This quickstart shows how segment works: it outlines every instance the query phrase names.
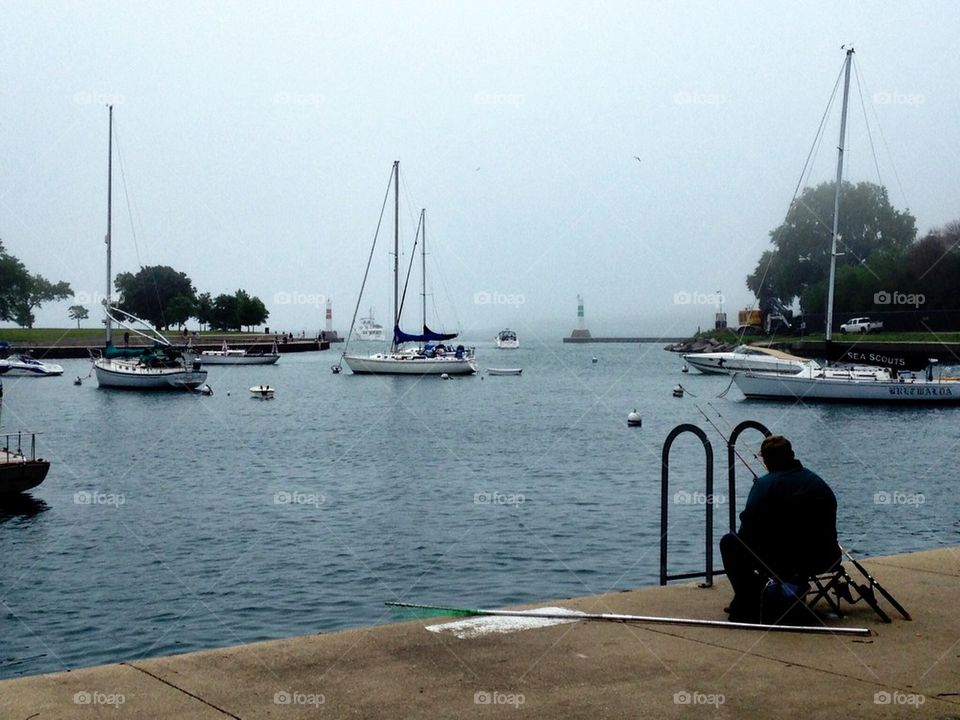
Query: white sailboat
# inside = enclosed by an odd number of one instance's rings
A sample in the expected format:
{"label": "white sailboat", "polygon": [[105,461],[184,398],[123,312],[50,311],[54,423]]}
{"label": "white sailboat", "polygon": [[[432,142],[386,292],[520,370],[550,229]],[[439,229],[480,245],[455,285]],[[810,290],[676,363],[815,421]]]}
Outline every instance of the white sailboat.
{"label": "white sailboat", "polygon": [[[423,296],[423,325],[421,334],[405,333],[400,327],[402,305],[399,290],[399,161],[394,161],[391,175],[394,191],[394,318],[392,342],[389,350],[368,355],[349,354],[345,347],[343,359],[354,374],[425,375],[472,375],[478,371],[473,349],[460,344],[454,346],[449,344],[457,335],[432,332],[426,325],[425,213],[421,211]],[[417,347],[404,349],[403,344],[417,343]],[[339,372],[339,366],[334,366],[334,372]]]}
{"label": "white sailboat", "polygon": [[[932,363],[921,377],[880,368],[857,368],[847,369],[827,367],[812,364],[795,375],[777,375],[766,373],[746,372],[734,374],[734,381],[747,398],[754,398],[821,401],[871,402],[890,404],[933,404],[960,403],[960,378],[934,376]],[[846,124],[851,64],[854,51],[851,47],[846,51],[844,88],[837,164],[835,198],[826,320],[826,342],[829,356],[832,328],[838,231]]]}
{"label": "white sailboat", "polygon": [[371,308],[368,316],[360,318],[354,332],[357,340],[380,341],[385,341],[384,327],[375,321],[373,308]]}
{"label": "white sailboat", "polygon": [[[99,386],[105,388],[149,390],[194,389],[205,383],[207,374],[196,360],[188,364],[181,351],[147,323],[126,312],[112,306],[112,167],[113,107],[109,106],[108,177],[108,202],[106,243],[107,247],[107,285],[104,303],[106,334],[105,346],[99,357],[94,358],[94,368]],[[131,332],[152,341],[152,348],[116,348],[112,341],[112,326],[114,322]]]}
{"label": "white sailboat", "polygon": [[682,355],[684,361],[701,372],[708,374],[730,374],[738,371],[769,372],[783,374],[798,374],[811,364],[811,360],[803,358],[770,348],[742,345],[730,351],[723,352],[689,353]]}

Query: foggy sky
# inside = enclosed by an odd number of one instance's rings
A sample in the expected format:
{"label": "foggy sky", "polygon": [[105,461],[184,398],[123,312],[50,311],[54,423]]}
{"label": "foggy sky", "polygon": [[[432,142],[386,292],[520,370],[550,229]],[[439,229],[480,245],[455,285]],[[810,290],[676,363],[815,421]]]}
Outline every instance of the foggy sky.
{"label": "foggy sky", "polygon": [[[331,297],[339,331],[349,324],[393,159],[402,161],[401,226],[408,252],[418,209],[427,208],[431,280],[439,318],[427,322],[479,340],[508,325],[530,338],[555,339],[575,326],[576,294],[585,295],[588,325],[595,334],[686,334],[713,323],[712,295],[721,290],[728,313],[754,302],[744,283],[783,217],[844,57],[840,45],[853,42],[884,183],[895,206],[914,212],[920,233],[960,217],[960,64],[958,15],[953,3],[459,3],[286,2],[271,3],[2,2],[3,41],[0,45],[0,239],[32,271],[70,283],[82,300],[97,302],[105,288],[107,102],[113,102],[123,170],[115,163],[114,271],[135,271],[141,265],[168,264],[189,274],[199,291],[232,292],[241,287],[265,300],[274,329],[313,333],[322,327],[323,298]],[[857,87],[853,85],[845,179],[877,181]],[[390,223],[386,223],[363,305],[389,323]],[[810,180],[833,179],[838,113],[834,112]],[[67,301],[43,306],[37,325],[68,327]],[[93,304],[86,326],[97,327],[102,313]]]}

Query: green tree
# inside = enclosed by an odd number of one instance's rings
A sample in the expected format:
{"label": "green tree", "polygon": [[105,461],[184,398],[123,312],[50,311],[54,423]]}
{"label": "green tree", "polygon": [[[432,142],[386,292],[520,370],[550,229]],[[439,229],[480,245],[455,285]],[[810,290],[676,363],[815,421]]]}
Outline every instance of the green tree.
{"label": "green tree", "polygon": [[237,291],[236,296],[237,300],[238,320],[242,326],[247,326],[252,331],[254,326],[262,325],[268,317],[269,313],[261,299],[256,296],[251,296],[245,291],[241,289]]}
{"label": "green tree", "polygon": [[205,292],[197,295],[196,305],[194,315],[201,325],[201,329],[210,323],[213,311],[213,300],[209,292]]}
{"label": "green tree", "polygon": [[168,325],[178,325],[181,329],[188,319],[193,316],[196,311],[196,301],[189,297],[180,295],[173,298],[168,304],[165,311],[164,318]]}
{"label": "green tree", "polygon": [[[755,270],[747,277],[747,285],[760,299],[769,294],[789,306],[799,297],[804,312],[810,312],[825,305],[826,283],[829,271],[835,183],[824,183],[814,188],[805,188],[791,206],[783,223],[770,232],[773,249],[764,252]],[[877,292],[884,281],[877,269],[888,269],[891,259],[901,262],[916,236],[916,220],[908,211],[899,211],[891,205],[885,188],[869,182],[854,184],[845,181],[842,187],[839,232],[836,288],[840,293],[842,272],[845,280],[858,283],[852,288],[850,302],[864,294],[871,276]],[[853,270],[858,266],[863,267],[863,272]],[[818,294],[825,296],[817,301]]]}
{"label": "green tree", "polygon": [[77,328],[80,329],[80,321],[89,318],[89,313],[85,306],[81,305],[73,305],[68,308],[68,316],[77,322]]}
{"label": "green tree", "polygon": [[210,320],[210,324],[211,328],[219,330],[240,330],[240,325],[237,300],[236,295],[221,294],[216,297],[213,302],[213,308]]}
{"label": "green tree", "polygon": [[196,301],[196,292],[189,277],[185,273],[177,271],[168,266],[150,266],[142,268],[135,274],[127,272],[118,274],[115,279],[115,287],[120,297],[118,308],[148,321],[158,330],[177,322],[176,318],[170,318],[171,313],[170,304],[178,297],[186,298],[192,302]]}
{"label": "green tree", "polygon": [[22,326],[32,328],[35,318],[33,311],[46,302],[64,299],[73,295],[68,282],[51,283],[39,274],[31,274],[19,259],[7,253],[0,240],[0,320],[13,321]]}

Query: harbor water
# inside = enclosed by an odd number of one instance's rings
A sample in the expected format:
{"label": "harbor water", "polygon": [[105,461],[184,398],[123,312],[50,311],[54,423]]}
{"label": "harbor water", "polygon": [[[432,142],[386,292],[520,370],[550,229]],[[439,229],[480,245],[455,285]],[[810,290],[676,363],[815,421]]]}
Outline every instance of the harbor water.
{"label": "harbor water", "polygon": [[[366,377],[330,373],[336,352],[287,355],[274,367],[209,367],[213,396],[101,390],[92,376],[76,387],[71,381],[90,372],[89,361],[62,360],[67,373],[59,378],[8,378],[4,383],[3,428],[39,430],[38,453],[53,462],[47,480],[22,501],[0,505],[0,677],[4,678],[392,621],[385,600],[488,607],[604,593],[658,582],[661,448],[668,431],[684,421],[704,427],[715,451],[717,541],[726,525],[729,502],[743,503],[752,475],[741,463],[737,500],[726,497],[725,432],[744,419],[755,419],[792,440],[799,459],[826,478],[838,495],[841,542],[861,556],[960,545],[957,457],[959,408],[890,408],[745,401],[727,377],[680,373],[682,359],[656,345],[564,345],[558,342],[499,352],[489,343],[477,347],[480,367],[523,367],[523,376],[454,378]],[[670,572],[703,567],[704,454],[698,439],[686,435],[675,443],[671,460]],[[744,433],[739,454],[758,471],[758,432]],[[252,399],[247,388],[262,383],[277,388],[274,400]],[[634,408],[643,416],[642,428],[627,428],[626,416]],[[688,390],[681,399],[670,392],[678,382]]]}

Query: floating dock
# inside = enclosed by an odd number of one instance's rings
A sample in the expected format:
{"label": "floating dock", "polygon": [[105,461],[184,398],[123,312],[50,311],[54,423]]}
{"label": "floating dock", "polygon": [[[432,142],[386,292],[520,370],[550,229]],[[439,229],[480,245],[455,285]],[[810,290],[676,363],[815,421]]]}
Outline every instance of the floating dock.
{"label": "floating dock", "polygon": [[[10,680],[0,681],[0,718],[134,718],[138,720],[194,718],[473,718],[686,718],[951,718],[960,716],[960,616],[955,609],[960,583],[960,547],[872,559],[864,563],[914,616],[884,625],[867,605],[843,606],[848,614],[838,625],[868,627],[873,635],[859,638],[708,628],[576,621],[525,629],[502,623],[495,633],[482,624],[437,628],[450,620],[438,618],[266,642]],[[722,608],[730,599],[729,587],[723,579],[707,590],[692,584],[657,587],[541,604],[586,611],[725,619]],[[385,600],[419,600],[386,594]]]}

